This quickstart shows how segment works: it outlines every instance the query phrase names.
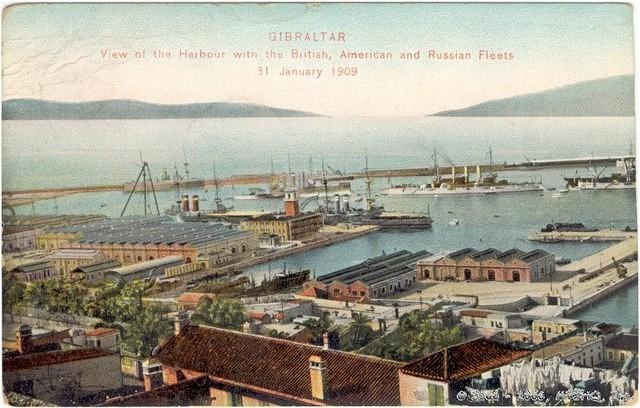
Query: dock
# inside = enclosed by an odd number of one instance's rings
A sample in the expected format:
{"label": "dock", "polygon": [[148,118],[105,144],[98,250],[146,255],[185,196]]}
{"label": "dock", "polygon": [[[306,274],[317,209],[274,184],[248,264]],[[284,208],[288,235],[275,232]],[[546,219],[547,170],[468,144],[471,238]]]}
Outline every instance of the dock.
{"label": "dock", "polygon": [[637,256],[637,238],[634,234],[634,236],[611,246],[599,252],[568,264],[557,267],[556,271],[560,272],[581,271],[585,273],[591,273],[603,271],[611,268],[615,266],[612,258],[619,262],[631,259]]}
{"label": "dock", "polygon": [[601,230],[597,231],[590,231],[586,232],[570,231],[556,232],[558,231],[546,232],[538,232],[528,236],[528,240],[546,243],[569,242],[600,242],[623,241],[636,237],[637,233],[633,231],[615,230]]}

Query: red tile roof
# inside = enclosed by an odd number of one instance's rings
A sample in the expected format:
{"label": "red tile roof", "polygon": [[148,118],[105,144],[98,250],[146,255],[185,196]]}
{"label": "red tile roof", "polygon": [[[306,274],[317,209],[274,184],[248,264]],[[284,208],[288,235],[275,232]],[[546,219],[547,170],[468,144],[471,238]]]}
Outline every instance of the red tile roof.
{"label": "red tile roof", "polygon": [[81,360],[97,358],[111,355],[116,353],[100,349],[74,349],[68,350],[55,351],[27,354],[9,358],[3,358],[3,371],[12,371],[25,369],[29,369],[42,366],[61,364]]}
{"label": "red tile roof", "polygon": [[298,293],[299,296],[310,297],[325,299],[327,299],[328,295],[328,291],[315,287],[309,287],[305,289]]}
{"label": "red tile roof", "polygon": [[406,374],[423,378],[442,381],[459,381],[505,365],[529,355],[530,351],[518,349],[482,338],[470,341],[446,348],[430,354],[403,367],[401,371]]}
{"label": "red tile roof", "polygon": [[116,330],[112,328],[97,328],[86,332],[85,335],[91,337],[98,337],[102,336],[109,335],[116,333]]}
{"label": "red tile roof", "polygon": [[204,402],[210,402],[209,389],[213,383],[205,375],[188,380],[181,381],[175,384],[168,385],[152,390],[119,397],[110,398],[99,406],[130,406],[134,407],[143,406],[177,406],[204,405]]}
{"label": "red tile roof", "polygon": [[[279,339],[201,326],[188,326],[178,335],[173,337],[161,347],[156,357],[162,364],[179,369],[186,369],[208,374],[212,380],[269,396],[289,400],[298,405],[318,404],[341,405],[400,405],[398,370],[403,363],[333,350],[324,350],[320,347]],[[309,360],[310,356],[319,356],[326,361],[329,397],[322,401],[312,397],[311,390]]]}

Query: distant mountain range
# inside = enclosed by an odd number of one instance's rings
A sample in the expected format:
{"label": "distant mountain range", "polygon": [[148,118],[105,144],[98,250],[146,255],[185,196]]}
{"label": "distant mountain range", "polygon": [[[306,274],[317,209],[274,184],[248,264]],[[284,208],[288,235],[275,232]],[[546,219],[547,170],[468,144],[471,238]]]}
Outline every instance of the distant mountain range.
{"label": "distant mountain range", "polygon": [[631,74],[581,82],[544,91],[485,102],[462,109],[445,111],[436,113],[430,116],[455,116],[478,117],[509,116],[634,116],[634,78]]}
{"label": "distant mountain range", "polygon": [[2,102],[2,120],[90,120],[115,119],[209,118],[254,117],[293,117],[316,116],[320,115],[302,111],[275,108],[262,105],[239,103],[200,103],[173,105],[164,105],[148,103],[132,100],[112,100],[72,103],[48,101],[32,99],[10,99]]}

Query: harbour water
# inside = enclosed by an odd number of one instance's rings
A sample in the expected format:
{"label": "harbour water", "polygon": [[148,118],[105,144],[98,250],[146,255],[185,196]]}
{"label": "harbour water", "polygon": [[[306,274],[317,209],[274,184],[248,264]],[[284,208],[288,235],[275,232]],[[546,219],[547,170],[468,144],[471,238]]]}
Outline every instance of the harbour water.
{"label": "harbour water", "polygon": [[[488,162],[487,148],[492,147],[495,162],[520,162],[530,159],[600,156],[628,153],[634,133],[634,121],[630,118],[330,118],[170,120],[158,121],[4,121],[3,144],[3,189],[15,189],[125,182],[134,179],[139,169],[139,150],[151,165],[155,177],[166,167],[171,171],[175,164],[182,173],[185,153],[193,176],[210,178],[215,160],[219,176],[269,172],[272,156],[276,173],[286,171],[288,153],[294,170],[305,171],[310,167],[309,156],[313,157],[312,168],[319,169],[321,157],[334,168],[350,171],[362,170],[366,153],[371,168],[430,166],[432,147],[438,147],[441,166],[469,162]],[[269,269],[280,270],[285,262],[289,268],[309,268],[319,275],[360,262],[365,258],[401,249],[437,251],[464,247],[508,249],[514,247],[525,249],[542,248],[561,257],[577,259],[604,248],[607,243],[532,243],[525,238],[550,222],[580,222],[592,227],[636,227],[636,191],[572,191],[562,198],[554,198],[551,192],[459,197],[407,196],[384,197],[377,194],[391,183],[426,182],[425,178],[376,179],[374,186],[377,202],[390,211],[429,212],[434,220],[433,229],[414,232],[379,232],[248,269],[259,280]],[[118,217],[127,197],[122,191],[68,196],[16,208],[17,213],[101,213]],[[627,326],[638,325],[636,284],[585,311],[579,317],[623,324]],[[563,187],[563,176],[589,173],[585,168],[503,173],[499,176],[517,180],[541,179],[546,187]],[[281,208],[281,200],[226,200],[237,209],[274,210]],[[176,192],[158,192],[159,208],[167,208],[176,198]],[[213,206],[213,193],[211,189],[189,191],[199,194],[204,208]],[[220,189],[223,197],[247,193],[248,186],[231,186]],[[127,213],[143,213],[142,197],[134,197]],[[353,181],[355,194],[364,194],[363,181]],[[448,225],[453,218],[459,220],[459,226]]]}

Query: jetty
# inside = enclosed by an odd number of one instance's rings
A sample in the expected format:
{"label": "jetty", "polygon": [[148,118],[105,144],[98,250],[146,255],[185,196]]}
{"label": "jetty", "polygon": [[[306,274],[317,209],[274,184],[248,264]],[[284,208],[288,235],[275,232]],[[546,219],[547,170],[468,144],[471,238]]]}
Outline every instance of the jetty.
{"label": "jetty", "polygon": [[614,230],[599,230],[597,231],[563,231],[539,232],[529,235],[528,238],[530,241],[534,241],[546,243],[571,242],[600,242],[623,241],[636,237],[637,235],[636,231]]}

